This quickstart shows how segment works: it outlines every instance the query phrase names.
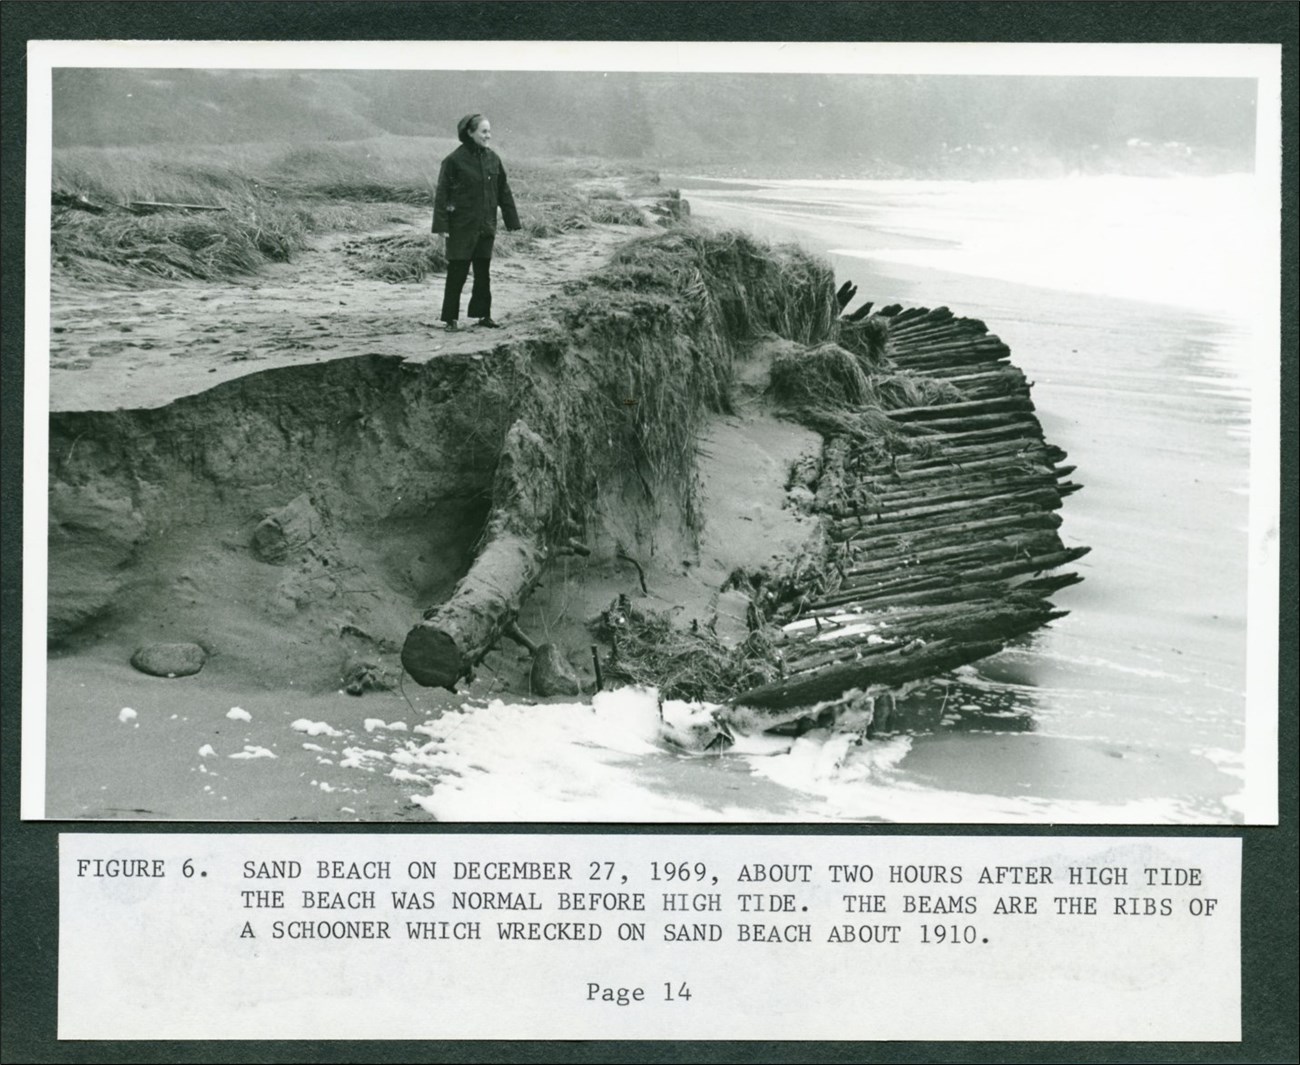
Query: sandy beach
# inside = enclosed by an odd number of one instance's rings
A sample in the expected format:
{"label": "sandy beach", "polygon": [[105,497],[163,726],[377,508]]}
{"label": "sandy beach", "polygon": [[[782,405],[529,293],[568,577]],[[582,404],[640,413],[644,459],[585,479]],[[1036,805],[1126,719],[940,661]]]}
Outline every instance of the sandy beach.
{"label": "sandy beach", "polygon": [[[1069,616],[992,658],[910,691],[902,701],[916,727],[850,751],[834,733],[738,746],[720,759],[675,754],[637,716],[635,696],[593,734],[589,703],[560,700],[515,718],[528,655],[511,644],[491,653],[471,685],[456,694],[406,684],[355,698],[316,673],[296,674],[292,641],[273,613],[248,607],[277,588],[233,587],[239,521],[202,549],[192,544],[178,585],[121,607],[49,659],[48,816],[248,819],[773,820],[1212,822],[1237,819],[1243,770],[1247,403],[1224,359],[1233,324],[1221,317],[843,253],[843,203],[831,214],[794,196],[737,205],[735,191],[699,195],[697,215],[777,239],[802,238],[878,304],[945,305],[989,323],[1030,378],[1046,438],[1066,449],[1085,488],[1065,509],[1065,543],[1093,545],[1082,584],[1058,595]],[[430,314],[439,278],[399,286],[356,277],[341,236],[247,284],[180,284],[119,292],[55,286],[51,406],[157,406],[247,373],[368,354],[418,362],[453,353],[489,357],[493,346],[531,333],[546,316],[547,294],[598,265],[629,229],[615,226],[555,238],[537,255],[500,263],[501,331],[444,335]],[[716,614],[743,633],[743,604],[716,592],[733,566],[763,562],[807,535],[785,504],[782,471],[818,438],[765,412],[756,383],[735,414],[714,419],[700,456],[709,517],[698,553],[662,529],[644,572],[658,607],[705,619]],[[567,559],[530,602],[520,624],[572,648],[585,644],[584,623],[635,580],[627,566]],[[196,676],[163,681],[143,677],[126,663],[139,642],[212,626],[209,635],[225,647]],[[896,231],[878,224],[866,246],[898,244]],[[591,660],[573,651],[569,665],[591,685]],[[412,612],[387,604],[392,636]],[[904,248],[935,246],[933,238],[902,237]]]}
{"label": "sandy beach", "polygon": [[[873,212],[860,207],[857,227],[845,233],[843,203],[862,192],[820,192],[797,208],[798,192],[787,185],[760,196],[696,193],[699,213],[778,237],[803,239],[831,255],[839,278],[852,278],[878,302],[944,303],[990,322],[1034,384],[1035,404],[1047,436],[1066,450],[1084,488],[1064,511],[1063,539],[1095,548],[1078,566],[1086,579],[1057,597],[1070,616],[975,667],[956,696],[974,707],[996,699],[1020,715],[1022,734],[996,738],[952,728],[918,736],[896,771],[907,782],[954,793],[954,807],[974,813],[1051,808],[1051,816],[1074,820],[1088,806],[1099,820],[1238,818],[1244,747],[1251,362],[1269,356],[1241,322],[1243,277],[1235,277],[1217,305],[1200,301],[1197,310],[944,270],[907,259],[971,262],[972,248],[916,229],[934,222],[928,214],[911,221],[914,206],[892,184]],[[1189,269],[1171,264],[1147,290],[1176,291]],[[1024,278],[1024,265],[990,259],[984,272]],[[980,196],[987,215],[992,195],[954,183],[951,196]],[[877,804],[875,809],[907,809],[902,798]],[[1093,278],[1089,287],[1110,290],[1111,279]],[[1155,182],[1142,195],[1161,195]]]}
{"label": "sandy beach", "polygon": [[[340,671],[322,676],[319,640],[341,626],[389,648],[418,616],[421,600],[384,602],[359,631],[357,593],[373,608],[379,589],[353,589],[316,569],[286,578],[276,566],[247,567],[248,515],[224,512],[218,499],[205,522],[175,518],[165,543],[151,545],[148,566],[160,575],[115,595],[113,607],[52,651],[47,672],[47,816],[206,819],[384,819],[429,816],[411,797],[429,791],[444,772],[407,757],[443,713],[528,696],[529,654],[510,643],[490,653],[472,682],[454,694],[405,680],[393,689],[348,695]],[[57,283],[52,297],[51,404],[56,411],[155,408],[237,386],[250,376],[338,360],[394,358],[412,365],[450,355],[484,360],[548,326],[548,302],[566,283],[598,269],[617,244],[645,232],[633,226],[604,225],[544,240],[526,256],[505,258],[495,271],[501,329],[444,333],[432,319],[442,276],[398,286],[357,276],[346,255],[355,234],[327,237],[292,264],[282,264],[247,282],[175,284],[125,288]],[[641,574],[655,608],[744,634],[745,596],[717,591],[735,566],[760,565],[801,542],[812,526],[785,505],[785,470],[794,459],[819,447],[818,435],[766,412],[761,367],[752,382],[740,381],[733,410],[712,420],[700,445],[700,488],[711,515],[699,544],[687,543],[669,514],[651,537]],[[635,591],[637,577],[627,564],[607,558],[562,560],[530,599],[519,623],[539,638],[582,649],[569,662],[591,692],[594,683],[585,624],[622,592]],[[401,581],[429,590],[456,578],[410,559],[434,531],[411,528],[374,557],[375,543],[337,541],[334,571],[398,568]],[[138,646],[167,638],[196,640],[211,652],[200,674],[169,678],[145,677],[127,662]],[[623,544],[644,538],[644,530],[612,527],[605,534]],[[407,231],[425,224],[413,211]]]}

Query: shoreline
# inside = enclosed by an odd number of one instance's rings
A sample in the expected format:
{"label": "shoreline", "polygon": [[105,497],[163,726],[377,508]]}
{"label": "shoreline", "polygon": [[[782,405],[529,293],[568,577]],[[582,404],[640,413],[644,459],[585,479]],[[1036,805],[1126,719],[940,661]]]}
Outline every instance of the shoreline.
{"label": "shoreline", "polygon": [[[1208,324],[1225,345],[1238,341],[1229,322],[1166,305],[1065,292],[923,266],[831,255],[839,281],[852,276],[866,297],[907,303],[939,290],[950,304],[994,323],[1035,385],[1035,403],[1048,436],[1068,452],[1086,488],[1067,508],[1062,533],[1067,542],[1087,541],[1095,552],[1079,564],[1087,579],[1059,596],[1071,616],[975,667],[980,678],[995,679],[1007,662],[1019,684],[1043,685],[1061,705],[1048,715],[1035,711],[1050,733],[1085,743],[1090,732],[1133,755],[1169,759],[1178,746],[1189,792],[1208,798],[1179,812],[1176,806],[1157,820],[1241,822],[1245,775],[1272,771],[1247,761],[1245,730],[1269,725],[1269,693],[1245,699],[1247,504],[1237,477],[1247,469],[1249,410],[1242,387],[1203,387],[1201,378],[1222,379],[1224,360],[1197,332]],[[898,770],[927,766],[954,785],[967,773],[960,745],[949,758],[932,758],[929,749],[948,743],[940,733],[919,736]],[[1144,485],[1157,484],[1163,517],[1148,515]],[[1134,335],[1153,350],[1144,366],[1128,357]],[[1097,654],[1069,647],[1104,649],[1091,665],[1070,665],[1071,659]],[[1213,676],[1233,677],[1219,697]],[[1123,791],[1120,772],[1106,790]],[[1215,543],[1236,544],[1224,558]],[[1141,672],[1153,661],[1160,665],[1144,680]],[[1116,551],[1130,559],[1116,572]],[[1125,589],[1119,605],[1107,589]],[[984,785],[996,788],[996,765]],[[1171,594],[1182,605],[1159,605]],[[1194,531],[1209,519],[1205,537]],[[1182,529],[1172,544],[1165,533]],[[1141,788],[1141,770],[1131,778]]]}
{"label": "shoreline", "polygon": [[[936,763],[937,747],[952,746],[953,734],[948,733],[919,737],[910,745],[910,749],[896,765],[882,769],[881,783],[887,788],[892,789],[903,807],[910,802],[913,810],[930,812],[921,816],[926,817],[933,816],[934,803],[943,803],[944,766],[956,767],[960,764],[962,755],[959,750],[947,764],[941,755]],[[910,303],[919,302],[937,302],[931,297],[927,300],[920,300],[918,296],[937,289],[944,292],[944,302],[959,306],[963,313],[972,313],[968,306],[952,296],[953,291],[973,291],[987,288],[993,291],[1015,283],[998,281],[983,281],[960,275],[944,275],[942,271],[938,271],[915,268],[915,273],[911,270],[899,270],[888,264],[871,264],[878,272],[875,280],[882,282],[892,277],[887,283],[900,286],[894,289],[885,288],[892,295],[880,298],[877,302],[885,302],[889,299]],[[1143,769],[1139,758],[1136,762],[1130,757],[1117,757],[1099,749],[1090,770],[1094,778],[1105,781],[1105,790],[1112,793],[1122,793],[1128,791],[1133,801],[1131,805],[1134,810],[1147,811],[1152,820],[1162,820],[1181,821],[1186,815],[1186,811],[1180,812],[1177,808],[1160,811],[1159,807],[1137,797],[1134,785],[1143,779]],[[972,792],[964,801],[959,794],[950,795],[951,816],[944,818],[951,820],[962,820],[962,802],[984,809],[986,813],[975,817],[989,816],[999,820],[995,798],[1000,792],[995,788],[998,782],[987,776],[981,781],[977,774],[973,783],[983,783],[982,792]],[[1113,816],[1123,820],[1125,805],[1103,804],[1100,808],[1088,806],[1082,807],[1072,806],[1070,801],[1063,800],[1054,806],[1049,803],[1050,812],[1044,815],[1059,820],[1073,820],[1069,812],[1072,808],[1079,814],[1078,819],[1085,820],[1101,816],[1098,811],[1110,809]],[[939,790],[927,797],[924,790],[917,793],[915,784],[909,786],[906,782],[906,772],[909,764],[913,766],[919,778],[931,773],[936,766],[940,769],[938,774]],[[1051,423],[1054,416],[1049,405],[1044,403],[1042,397],[1046,394],[1041,387],[1035,389],[1035,398],[1051,439],[1059,439],[1059,428]],[[364,820],[364,815],[341,812],[341,806],[346,805],[335,797],[331,798],[332,792],[319,791],[312,799],[323,808],[332,806],[335,813],[341,817],[357,817]],[[1026,816],[1032,820],[1036,809],[1043,805],[1030,801],[1029,810],[1018,815],[1012,812],[1017,809],[1015,801],[1002,807],[1003,814],[1010,820],[1019,820]],[[1080,609],[1073,599],[1080,595],[1087,595],[1090,590],[1089,585],[1085,584],[1082,592],[1068,593],[1062,601],[1064,606]],[[397,700],[386,703],[405,712],[398,716],[414,723],[414,719],[405,703]],[[1068,509],[1065,531],[1069,532],[1079,512],[1079,507],[1072,503]],[[1035,744],[1056,739],[1068,742],[1075,738],[1068,733],[1062,737],[1046,736],[1030,741]],[[1012,348],[1017,364],[1021,364],[1026,349],[1012,341]],[[1093,483],[1087,479],[1087,471],[1080,468],[1089,489],[1079,498],[1085,501],[1093,490]],[[317,702],[310,702],[302,705],[320,706],[323,711],[330,696],[320,695]],[[1105,297],[1078,297],[1083,300],[1094,301],[1097,307],[1107,306]],[[879,800],[883,794],[879,789],[869,788],[860,796],[864,799],[873,791]],[[1210,778],[1204,778],[1208,787],[1203,789],[1207,796],[1216,789]],[[388,790],[388,784],[381,785],[377,777],[370,782],[380,791]],[[863,294],[869,298],[876,298],[876,292],[867,293],[870,283],[863,283]],[[750,809],[746,815],[757,818],[764,816],[762,810]],[[303,762],[303,774],[311,774],[314,763]],[[990,322],[997,321],[998,332],[1005,336],[1007,331],[998,320],[990,317]],[[391,790],[400,793],[404,787],[401,781],[395,781]],[[998,657],[1014,659],[1020,652],[1009,651]],[[894,810],[902,815],[899,820],[914,820],[906,815],[906,810]],[[894,808],[895,802],[881,802],[882,808]],[[319,811],[309,816],[326,817],[333,815]],[[787,794],[793,797],[800,794],[801,790],[797,787]],[[255,730],[248,733],[254,742],[259,736]],[[774,792],[767,801],[779,804]],[[1070,626],[1075,621],[1071,618],[1066,620],[1065,625]],[[422,707],[420,698],[413,698],[416,705]],[[806,802],[809,797],[808,793],[804,793],[804,799],[795,801]],[[948,784],[956,783],[949,772]],[[1043,382],[1050,390],[1052,386],[1051,380]],[[1062,419],[1058,424],[1063,427],[1068,423]],[[1217,820],[1211,812],[1206,810],[1212,820]],[[1008,794],[1007,798],[1016,799],[1016,794]],[[1130,786],[1126,789],[1125,780],[1130,781]],[[1080,457],[1075,453],[1071,461]],[[250,762],[249,766],[256,766],[257,762]],[[423,819],[424,814],[414,813]],[[1090,582],[1096,578],[1090,575]],[[985,798],[979,802],[979,795]],[[886,268],[879,272],[882,265]],[[1085,536],[1091,542],[1097,542]]]}

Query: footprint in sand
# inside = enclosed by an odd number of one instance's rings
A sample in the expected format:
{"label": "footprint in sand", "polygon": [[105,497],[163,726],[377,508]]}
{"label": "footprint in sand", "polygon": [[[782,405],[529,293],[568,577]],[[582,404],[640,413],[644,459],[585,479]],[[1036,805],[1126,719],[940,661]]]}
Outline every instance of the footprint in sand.
{"label": "footprint in sand", "polygon": [[127,342],[121,341],[109,341],[96,344],[88,348],[88,354],[95,357],[120,353],[123,349],[129,346]]}

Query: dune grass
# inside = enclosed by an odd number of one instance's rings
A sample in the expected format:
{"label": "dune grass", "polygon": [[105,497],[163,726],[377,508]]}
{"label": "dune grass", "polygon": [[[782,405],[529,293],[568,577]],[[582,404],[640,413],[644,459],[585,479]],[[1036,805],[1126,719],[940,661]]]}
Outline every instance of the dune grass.
{"label": "dune grass", "polygon": [[91,215],[67,210],[52,219],[52,250],[54,267],[84,280],[121,279],[132,274],[171,281],[189,278],[212,280],[254,273],[267,262],[287,262],[304,244],[314,221],[298,209],[279,205],[263,205],[258,209],[216,214],[169,213],[142,216],[126,213]]}
{"label": "dune grass", "polygon": [[888,417],[889,410],[951,402],[961,397],[957,389],[950,383],[890,369],[887,358],[888,328],[884,320],[872,317],[858,323],[840,323],[835,340],[806,350],[781,353],[773,362],[770,378],[773,397],[800,422],[828,436],[845,435],[871,450],[915,451],[921,444],[914,429],[909,432]]}
{"label": "dune grass", "polygon": [[365,276],[394,283],[420,281],[430,274],[445,271],[447,262],[444,252],[427,233],[364,237],[344,242],[342,246],[343,254],[352,266]]}
{"label": "dune grass", "polygon": [[[775,246],[739,233],[682,227],[635,239],[619,247],[607,268],[567,287],[566,298],[556,309],[565,333],[596,353],[603,380],[601,407],[587,415],[619,457],[622,468],[635,472],[650,500],[668,485],[690,531],[700,526],[696,446],[709,413],[731,410],[735,362],[753,339],[773,332],[806,343],[824,339],[835,326],[834,278],[828,265],[792,246]],[[612,349],[621,354],[613,364],[599,354]]]}
{"label": "dune grass", "polygon": [[[369,231],[390,220],[412,221],[412,208],[431,210],[440,160],[456,146],[449,138],[383,137],[360,141],[296,146],[264,145],[56,149],[51,190],[66,200],[82,200],[103,209],[101,214],[56,207],[52,219],[52,252],[55,269],[86,281],[211,280],[254,273],[268,263],[292,260],[317,233]],[[658,178],[597,163],[543,161],[508,163],[509,178],[526,227],[518,250],[527,254],[541,238],[596,224],[644,225],[641,211],[622,197],[626,188],[649,189]],[[392,281],[417,281],[443,266],[436,252],[414,236],[407,241],[376,246],[357,259],[363,274]],[[142,202],[192,205],[222,210],[175,210],[145,215],[127,206]]]}

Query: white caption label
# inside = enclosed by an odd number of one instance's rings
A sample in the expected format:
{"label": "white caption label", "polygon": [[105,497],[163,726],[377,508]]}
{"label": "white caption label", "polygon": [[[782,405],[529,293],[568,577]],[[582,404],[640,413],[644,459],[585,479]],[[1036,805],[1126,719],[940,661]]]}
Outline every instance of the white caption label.
{"label": "white caption label", "polygon": [[60,839],[59,1036],[65,1039],[440,1039],[1163,1040],[1212,1041],[1240,1039],[1240,843],[1234,839],[823,836],[539,835],[62,835]]}

